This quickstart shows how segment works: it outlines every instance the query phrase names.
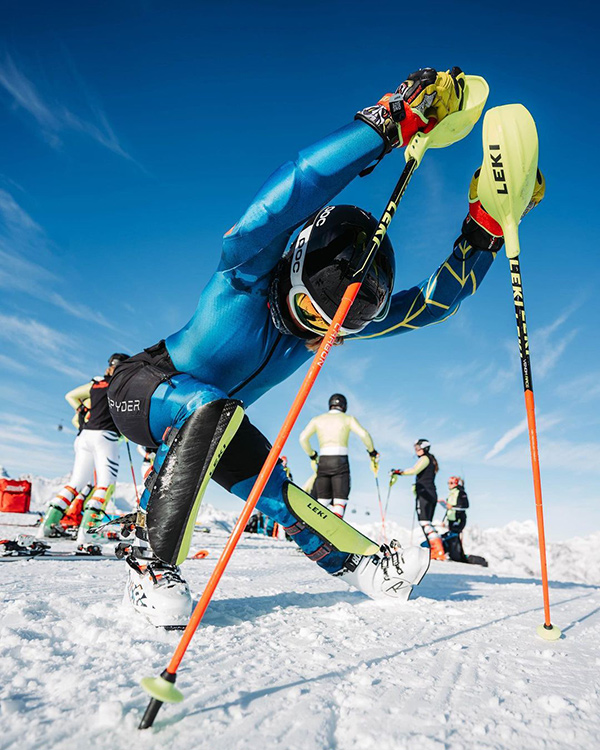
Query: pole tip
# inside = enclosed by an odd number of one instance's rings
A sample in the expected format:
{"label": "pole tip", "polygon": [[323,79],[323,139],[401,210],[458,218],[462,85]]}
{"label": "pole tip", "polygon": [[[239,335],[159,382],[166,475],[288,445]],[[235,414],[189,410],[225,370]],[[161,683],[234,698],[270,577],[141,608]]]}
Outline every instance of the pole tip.
{"label": "pole tip", "polygon": [[149,703],[138,727],[139,730],[146,729],[152,727],[153,723],[162,705],[162,702],[154,698],[152,698]]}
{"label": "pole tip", "polygon": [[561,638],[562,632],[559,628],[551,624],[550,625],[542,624],[536,628],[536,634],[541,638],[547,641],[555,641]]}

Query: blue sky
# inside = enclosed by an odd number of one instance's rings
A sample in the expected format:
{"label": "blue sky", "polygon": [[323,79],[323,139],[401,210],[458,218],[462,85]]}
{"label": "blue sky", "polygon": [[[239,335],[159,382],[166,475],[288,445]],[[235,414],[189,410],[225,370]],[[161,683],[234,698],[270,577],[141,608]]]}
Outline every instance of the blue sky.
{"label": "blue sky", "polygon": [[[596,129],[598,106],[589,50],[597,45],[590,17],[571,2],[568,16],[555,4],[508,5],[490,10],[475,2],[368,10],[364,2],[305,3],[285,8],[277,2],[169,2],[143,0],[104,4],[4,2],[0,44],[0,461],[13,475],[29,471],[54,476],[69,472],[74,434],[56,429],[71,418],[63,393],[103,370],[111,351],[136,352],[180,328],[191,317],[198,295],[218,263],[221,235],[235,222],[267,176],[299,149],[351,120],[355,112],[396,87],[411,70],[428,65],[442,69],[455,65],[489,80],[489,106],[522,101],[534,115],[540,136],[540,162],[548,182],[546,201],[521,224],[522,266],[537,407],[545,509],[550,539],[589,533],[599,527],[600,371],[596,293],[600,275],[595,239],[597,155],[588,133]],[[330,392],[344,391],[353,412],[372,433],[384,468],[411,465],[413,439],[427,436],[441,464],[440,495],[450,474],[465,474],[472,503],[471,522],[487,526],[534,517],[527,434],[507,260],[499,256],[479,291],[445,324],[382,342],[358,342],[333,351],[286,449],[296,478],[303,482],[310,468],[296,441],[302,425],[325,407]],[[429,153],[413,179],[390,231],[397,255],[397,289],[408,287],[430,274],[450,250],[465,214],[469,178],[481,159],[481,123],[468,139],[449,149]],[[370,177],[354,182],[338,199],[380,214],[404,162],[399,151],[386,159]],[[251,408],[248,415],[270,438],[275,435],[301,379],[300,372]],[[374,518],[377,501],[366,455],[357,441],[352,455],[354,520]],[[412,503],[409,482],[400,480],[393,490],[390,516],[410,525]],[[239,503],[215,488],[208,497],[233,509]],[[123,450],[122,480],[130,471]]]}

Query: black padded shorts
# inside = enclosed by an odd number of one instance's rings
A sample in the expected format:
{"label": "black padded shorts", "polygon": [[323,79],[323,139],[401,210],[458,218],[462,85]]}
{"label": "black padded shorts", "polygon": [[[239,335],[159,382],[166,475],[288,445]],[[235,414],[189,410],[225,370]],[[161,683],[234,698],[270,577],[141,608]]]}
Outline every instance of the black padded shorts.
{"label": "black padded shorts", "polygon": [[350,479],[349,462],[347,456],[326,456],[319,456],[317,476],[315,483],[316,495],[319,500],[348,499],[350,490]]}
{"label": "black padded shorts", "polygon": [[111,415],[120,432],[133,442],[156,449],[158,445],[150,432],[149,417],[151,396],[159,385],[177,373],[163,340],[157,344],[144,350],[140,353],[131,357],[118,365],[110,381],[108,392],[108,402]]}

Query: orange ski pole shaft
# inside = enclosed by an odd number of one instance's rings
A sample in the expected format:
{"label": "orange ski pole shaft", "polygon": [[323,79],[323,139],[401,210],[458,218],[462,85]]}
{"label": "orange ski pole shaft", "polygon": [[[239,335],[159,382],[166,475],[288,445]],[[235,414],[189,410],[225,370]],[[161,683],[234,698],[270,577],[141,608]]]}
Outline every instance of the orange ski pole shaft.
{"label": "orange ski pole shaft", "polygon": [[[348,286],[337,312],[318,350],[289,411],[277,437],[262,467],[241,513],[183,633],[180,641],[167,667],[158,679],[173,685],[179,665],[203,617],[221,578],[254,509],[269,479],[298,415],[327,356],[333,345],[345,317],[361,286],[359,281]],[[143,729],[151,727],[164,701],[153,694],[138,728]]]}
{"label": "orange ski pole shaft", "polygon": [[539,547],[544,605],[544,624],[538,632],[542,637],[547,637],[551,632],[553,637],[560,637],[560,630],[551,624],[545,535],[539,458],[535,412],[535,408],[529,351],[529,344],[526,321],[519,257],[509,259],[520,354],[531,456]]}
{"label": "orange ski pole shaft", "polygon": [[288,437],[333,344],[343,321],[360,288],[360,283],[350,284],[345,293],[342,302],[326,335],[323,340],[298,392],[276,439],[258,476],[239,517],[187,626],[166,670],[172,674],[176,672],[188,646],[206,610],[214,592],[255,507],[270,477]]}
{"label": "orange ski pole shaft", "polygon": [[[406,164],[360,265],[354,270],[351,282],[346,289],[337,311],[320,345],[290,409],[257,478],[241,513],[184,631],[167,669],[160,676],[163,692],[165,685],[172,688],[179,665],[199,625],[247,523],[271,475],[288,437],[318,375],[335,341],[352,304],[357,296],[366,275],[396,211],[399,202],[418,164],[412,157]],[[151,727],[164,701],[153,694],[138,729]]]}

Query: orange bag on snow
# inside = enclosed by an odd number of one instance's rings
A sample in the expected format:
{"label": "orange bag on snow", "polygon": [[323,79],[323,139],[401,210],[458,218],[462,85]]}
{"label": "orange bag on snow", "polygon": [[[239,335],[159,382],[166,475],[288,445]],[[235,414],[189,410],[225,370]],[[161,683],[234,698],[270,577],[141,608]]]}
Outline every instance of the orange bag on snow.
{"label": "orange bag on snow", "polygon": [[29,511],[31,499],[31,483],[25,480],[7,479],[0,479],[0,511],[4,512],[21,513],[26,513]]}

